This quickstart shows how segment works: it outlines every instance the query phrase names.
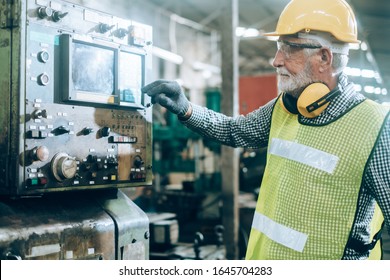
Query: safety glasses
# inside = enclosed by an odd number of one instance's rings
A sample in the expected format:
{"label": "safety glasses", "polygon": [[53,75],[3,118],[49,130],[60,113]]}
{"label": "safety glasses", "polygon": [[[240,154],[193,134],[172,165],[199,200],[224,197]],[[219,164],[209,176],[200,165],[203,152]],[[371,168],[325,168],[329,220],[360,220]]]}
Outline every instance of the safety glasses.
{"label": "safety glasses", "polygon": [[320,45],[314,45],[309,43],[303,44],[299,43],[295,43],[283,40],[279,40],[278,42],[277,40],[277,50],[281,52],[284,56],[284,57],[289,58],[293,55],[299,51],[303,49],[319,49],[323,47]]}

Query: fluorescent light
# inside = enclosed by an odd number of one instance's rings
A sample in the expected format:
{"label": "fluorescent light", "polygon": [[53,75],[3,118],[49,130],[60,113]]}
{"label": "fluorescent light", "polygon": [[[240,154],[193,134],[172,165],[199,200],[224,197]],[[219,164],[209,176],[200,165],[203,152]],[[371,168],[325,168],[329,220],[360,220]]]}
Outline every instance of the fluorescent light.
{"label": "fluorescent light", "polygon": [[152,54],[158,57],[176,64],[182,64],[183,62],[183,57],[179,55],[174,53],[160,48],[155,46],[153,46],[152,50]]}
{"label": "fluorescent light", "polygon": [[365,86],[364,89],[365,92],[371,94],[375,92],[375,88],[372,86]]}
{"label": "fluorescent light", "polygon": [[378,81],[380,81],[380,76],[378,72],[370,69],[364,69],[347,67],[344,69],[344,73],[350,76],[361,77],[366,78],[370,78],[368,79],[374,78]]}
{"label": "fluorescent light", "polygon": [[367,78],[374,78],[375,76],[375,71],[366,69],[362,69],[361,74],[362,77]]}
{"label": "fluorescent light", "polygon": [[194,70],[203,71],[208,71],[211,72],[209,73],[220,74],[221,70],[220,67],[213,65],[204,63],[199,61],[195,61],[192,65],[192,66]]}
{"label": "fluorescent light", "polygon": [[236,27],[236,36],[239,37],[246,37],[244,38],[253,37],[257,37],[261,34],[260,33],[257,29],[253,28]]}
{"label": "fluorescent light", "polygon": [[359,84],[354,84],[354,87],[355,91],[360,92],[362,90],[362,86]]}
{"label": "fluorescent light", "polygon": [[366,43],[364,42],[362,42],[360,46],[361,50],[366,51],[368,50],[368,47]]}
{"label": "fluorescent light", "polygon": [[361,76],[361,69],[357,68],[346,67],[344,70],[344,73],[350,76],[357,76],[355,77]]}

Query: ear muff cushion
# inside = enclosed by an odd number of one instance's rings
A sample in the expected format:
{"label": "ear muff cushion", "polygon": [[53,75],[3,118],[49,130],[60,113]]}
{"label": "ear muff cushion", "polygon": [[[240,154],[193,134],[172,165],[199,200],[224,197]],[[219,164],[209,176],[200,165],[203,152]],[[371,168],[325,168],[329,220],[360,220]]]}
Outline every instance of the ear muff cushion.
{"label": "ear muff cushion", "polygon": [[322,105],[318,108],[311,112],[310,113],[307,109],[308,106],[317,101],[326,95],[330,92],[330,90],[325,84],[319,83],[313,83],[304,89],[304,90],[299,97],[297,103],[298,110],[301,115],[308,118],[312,118],[316,117],[322,113],[327,107],[330,103],[328,101]]}
{"label": "ear muff cushion", "polygon": [[280,103],[282,108],[288,113],[293,114],[297,114],[299,113],[297,107],[297,102],[296,98],[292,97],[292,96],[282,92],[281,101]]}

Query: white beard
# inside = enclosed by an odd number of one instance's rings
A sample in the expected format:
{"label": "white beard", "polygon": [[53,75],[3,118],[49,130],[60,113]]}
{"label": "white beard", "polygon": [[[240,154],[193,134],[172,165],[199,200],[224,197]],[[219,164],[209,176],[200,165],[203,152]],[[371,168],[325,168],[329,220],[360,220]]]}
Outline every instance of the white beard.
{"label": "white beard", "polygon": [[305,88],[316,81],[313,78],[311,73],[312,73],[310,65],[306,62],[305,69],[300,72],[296,74],[291,74],[288,70],[283,67],[277,68],[278,78],[278,85],[279,91],[283,92],[287,92],[296,97],[298,97],[303,90]]}

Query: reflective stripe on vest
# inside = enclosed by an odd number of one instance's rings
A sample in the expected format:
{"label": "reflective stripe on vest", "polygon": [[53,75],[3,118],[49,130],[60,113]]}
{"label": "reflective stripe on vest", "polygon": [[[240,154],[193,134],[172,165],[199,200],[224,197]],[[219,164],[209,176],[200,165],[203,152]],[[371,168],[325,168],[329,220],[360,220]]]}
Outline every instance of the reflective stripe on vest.
{"label": "reflective stripe on vest", "polygon": [[[323,126],[313,126],[303,125],[298,122],[298,116],[285,112],[277,100],[272,116],[266,167],[263,178],[247,250],[246,259],[341,259],[355,220],[355,216],[364,169],[388,110],[367,99],[335,121]],[[377,224],[372,224],[372,232],[376,233],[379,229]]]}
{"label": "reflective stripe on vest", "polygon": [[339,160],[337,156],[330,154],[308,146],[291,141],[281,139],[273,138],[270,145],[269,153],[295,161],[299,162],[318,169],[326,172],[332,174]]}
{"label": "reflective stripe on vest", "polygon": [[277,223],[271,219],[259,213],[255,212],[252,227],[265,234],[269,238],[276,242],[294,250],[300,252],[302,252],[306,243],[308,237],[307,234],[302,233],[291,228],[285,226],[281,224]]}

